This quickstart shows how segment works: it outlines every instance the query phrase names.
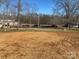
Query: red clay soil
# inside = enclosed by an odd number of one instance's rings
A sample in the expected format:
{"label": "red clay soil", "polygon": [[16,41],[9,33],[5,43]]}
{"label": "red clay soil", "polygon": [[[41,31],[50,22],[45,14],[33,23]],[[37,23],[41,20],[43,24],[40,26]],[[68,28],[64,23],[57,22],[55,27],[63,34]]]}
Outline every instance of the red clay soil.
{"label": "red clay soil", "polygon": [[6,33],[0,33],[0,59],[79,59],[79,32],[8,32]]}

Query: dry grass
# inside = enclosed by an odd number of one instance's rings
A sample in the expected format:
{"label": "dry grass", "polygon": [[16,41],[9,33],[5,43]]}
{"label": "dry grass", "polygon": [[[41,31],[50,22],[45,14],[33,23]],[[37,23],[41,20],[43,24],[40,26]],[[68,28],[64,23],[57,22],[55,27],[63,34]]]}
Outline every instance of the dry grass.
{"label": "dry grass", "polygon": [[79,32],[11,32],[9,33],[0,33],[0,59],[79,59]]}

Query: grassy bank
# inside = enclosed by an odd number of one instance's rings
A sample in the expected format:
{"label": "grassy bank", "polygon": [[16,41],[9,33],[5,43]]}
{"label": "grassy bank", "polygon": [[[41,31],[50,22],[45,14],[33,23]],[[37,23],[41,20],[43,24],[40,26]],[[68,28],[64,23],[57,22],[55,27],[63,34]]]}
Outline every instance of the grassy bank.
{"label": "grassy bank", "polygon": [[11,28],[7,29],[0,29],[0,32],[23,32],[21,31],[25,32],[23,31],[28,31],[41,32],[79,32],[79,29],[61,29],[49,28],[17,28],[19,29],[15,28]]}

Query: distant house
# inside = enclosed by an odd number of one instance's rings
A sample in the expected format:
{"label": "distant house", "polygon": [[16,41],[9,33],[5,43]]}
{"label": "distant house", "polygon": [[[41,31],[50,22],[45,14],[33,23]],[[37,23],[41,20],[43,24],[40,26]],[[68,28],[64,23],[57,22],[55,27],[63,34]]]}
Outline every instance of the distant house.
{"label": "distant house", "polygon": [[14,20],[0,20],[0,29],[2,27],[6,28],[8,27],[12,27],[15,26],[13,27],[18,26],[19,23]]}
{"label": "distant house", "polygon": [[53,24],[52,25],[50,24],[40,24],[40,27],[45,28],[57,28],[57,25]]}
{"label": "distant house", "polygon": [[73,25],[72,29],[73,28],[79,28],[79,25]]}
{"label": "distant house", "polygon": [[66,24],[62,26],[64,27],[75,28],[79,28],[79,24],[78,24],[66,23]]}
{"label": "distant house", "polygon": [[21,27],[27,28],[28,27],[34,27],[34,24],[21,24]]}

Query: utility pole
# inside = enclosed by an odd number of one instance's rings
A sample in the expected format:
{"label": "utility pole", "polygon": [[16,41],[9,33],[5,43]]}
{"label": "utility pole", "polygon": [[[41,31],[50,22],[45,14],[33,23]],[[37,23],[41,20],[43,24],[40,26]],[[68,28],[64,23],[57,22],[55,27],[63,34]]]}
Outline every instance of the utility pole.
{"label": "utility pole", "polygon": [[40,16],[38,14],[38,29],[40,26]]}
{"label": "utility pole", "polygon": [[22,12],[22,7],[21,0],[18,0],[18,11],[17,20],[19,24],[18,25],[18,29],[20,24],[20,19]]}

